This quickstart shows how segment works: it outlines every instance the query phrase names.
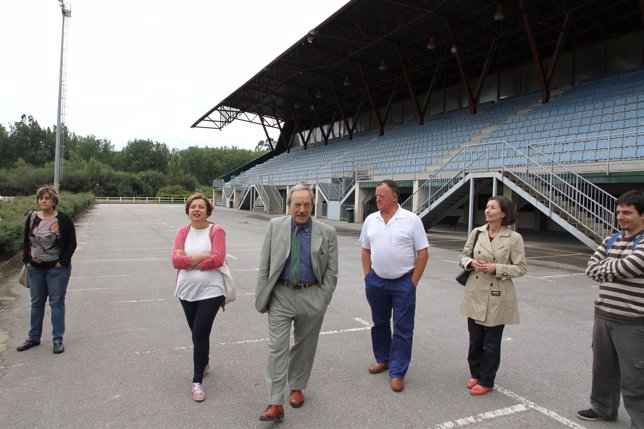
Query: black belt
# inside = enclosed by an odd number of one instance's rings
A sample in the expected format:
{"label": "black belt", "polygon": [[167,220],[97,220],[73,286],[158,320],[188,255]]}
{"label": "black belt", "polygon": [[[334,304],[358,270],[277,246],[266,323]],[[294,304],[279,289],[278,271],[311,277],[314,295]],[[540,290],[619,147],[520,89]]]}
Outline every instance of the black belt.
{"label": "black belt", "polygon": [[290,281],[279,280],[279,283],[295,290],[300,290],[308,288],[313,286],[317,286],[318,284],[314,282],[309,283],[305,282],[295,283],[288,282]]}

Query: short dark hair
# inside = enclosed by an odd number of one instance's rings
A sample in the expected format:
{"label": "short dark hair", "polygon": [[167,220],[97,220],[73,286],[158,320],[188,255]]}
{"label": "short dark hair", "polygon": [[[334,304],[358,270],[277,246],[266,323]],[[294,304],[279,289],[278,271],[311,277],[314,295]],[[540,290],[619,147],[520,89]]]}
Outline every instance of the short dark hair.
{"label": "short dark hair", "polygon": [[493,196],[487,200],[489,201],[495,201],[498,203],[501,210],[505,215],[502,221],[502,225],[511,225],[515,223],[517,218],[517,214],[515,206],[513,202],[508,198],[504,196]]}
{"label": "short dark hair", "polygon": [[387,185],[395,195],[399,198],[400,196],[400,189],[398,185],[395,181],[387,179],[388,180],[383,180],[378,183],[377,187],[383,184]]}
{"label": "short dark hair", "polygon": [[213,210],[213,206],[209,199],[204,196],[204,195],[200,193],[196,193],[189,197],[188,198],[185,205],[185,212],[188,216],[189,212],[189,208],[193,201],[199,199],[200,199],[204,200],[207,210],[207,216],[211,215]]}
{"label": "short dark hair", "polygon": [[36,193],[36,201],[41,198],[42,195],[46,194],[52,199],[54,208],[58,205],[59,199],[58,193],[53,185],[44,185],[39,188]]}
{"label": "short dark hair", "polygon": [[640,216],[644,213],[644,192],[640,190],[631,190],[621,195],[616,201],[616,206],[625,205],[630,205],[634,206]]}

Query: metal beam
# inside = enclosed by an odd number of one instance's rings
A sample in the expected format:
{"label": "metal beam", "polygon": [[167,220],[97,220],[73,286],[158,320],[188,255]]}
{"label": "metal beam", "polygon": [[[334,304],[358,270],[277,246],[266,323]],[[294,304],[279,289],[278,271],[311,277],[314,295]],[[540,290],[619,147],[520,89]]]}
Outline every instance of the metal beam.
{"label": "metal beam", "polygon": [[568,10],[565,15],[563,25],[559,35],[549,68],[548,73],[546,79],[549,85],[552,83],[552,78],[563,47],[564,43],[566,37],[570,26],[572,11]]}
{"label": "metal beam", "polygon": [[456,38],[450,21],[446,19],[447,25],[453,45],[452,46],[453,53],[455,56],[461,77],[463,85],[466,89],[469,102],[469,107],[470,113],[475,114],[476,112],[476,100],[474,99],[472,91],[467,74],[464,62],[461,55],[460,50],[456,42]]}
{"label": "metal beam", "polygon": [[413,88],[413,85],[405,64],[405,59],[399,45],[396,42],[395,46],[400,63],[401,68],[403,72],[403,75],[407,84],[407,87],[417,113],[419,120],[422,125],[423,118],[423,114],[421,109],[417,98]]}
{"label": "metal beam", "polygon": [[380,131],[379,135],[381,136],[384,135],[384,125],[379,113],[375,102],[369,86],[366,79],[366,74],[363,65],[359,65],[359,67],[366,93],[369,99],[374,114],[378,122]]}
{"label": "metal beam", "polygon": [[542,91],[542,103],[548,103],[550,95],[549,84],[546,80],[543,67],[541,56],[538,49],[532,28],[532,26],[526,9],[525,0],[519,0],[520,13],[522,17],[524,25],[528,38],[531,49],[534,64]]}

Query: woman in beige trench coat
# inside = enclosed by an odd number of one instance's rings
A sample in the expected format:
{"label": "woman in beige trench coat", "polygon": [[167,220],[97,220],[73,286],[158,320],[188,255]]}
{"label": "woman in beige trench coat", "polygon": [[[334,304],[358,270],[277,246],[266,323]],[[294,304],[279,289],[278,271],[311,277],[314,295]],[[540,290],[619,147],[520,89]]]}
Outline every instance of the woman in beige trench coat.
{"label": "woman in beige trench coat", "polygon": [[472,270],[466,284],[464,297],[459,312],[468,318],[469,345],[468,360],[471,377],[466,385],[471,395],[480,396],[492,391],[496,374],[500,364],[500,354],[502,335],[505,324],[519,324],[517,298],[512,278],[524,275],[526,271],[526,264],[523,240],[519,234],[508,227],[516,222],[516,211],[513,204],[507,197],[495,196],[488,200],[485,211],[486,224],[472,231],[464,247],[459,264],[465,269]]}

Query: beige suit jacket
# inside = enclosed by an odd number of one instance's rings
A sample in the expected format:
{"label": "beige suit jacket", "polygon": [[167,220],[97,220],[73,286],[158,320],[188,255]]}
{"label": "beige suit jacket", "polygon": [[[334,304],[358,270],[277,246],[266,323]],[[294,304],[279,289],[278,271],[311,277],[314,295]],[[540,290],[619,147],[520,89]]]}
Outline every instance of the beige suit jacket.
{"label": "beige suit jacket", "polygon": [[[259,270],[257,279],[255,308],[262,313],[268,311],[273,288],[276,284],[283,269],[290,252],[291,234],[291,215],[270,219],[260,256]],[[324,305],[329,305],[337,283],[338,269],[338,252],[336,231],[333,227],[312,219],[311,250],[312,269],[325,299]]]}

